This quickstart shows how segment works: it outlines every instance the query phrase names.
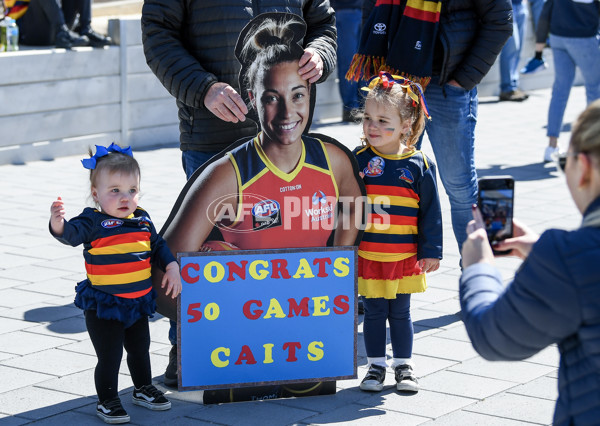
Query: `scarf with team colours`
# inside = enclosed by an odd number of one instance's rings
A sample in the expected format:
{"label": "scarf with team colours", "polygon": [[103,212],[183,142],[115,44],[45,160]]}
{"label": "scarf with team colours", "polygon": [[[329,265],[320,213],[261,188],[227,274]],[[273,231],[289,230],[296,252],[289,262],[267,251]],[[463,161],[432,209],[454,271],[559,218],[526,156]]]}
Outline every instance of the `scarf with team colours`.
{"label": "scarf with team colours", "polygon": [[382,71],[386,71],[392,74],[400,75],[418,83],[425,88],[429,82],[432,74],[433,54],[438,29],[440,13],[442,5],[441,1],[411,0],[377,0],[362,31],[358,52],[354,56],[345,79],[357,81],[361,79],[368,80]]}

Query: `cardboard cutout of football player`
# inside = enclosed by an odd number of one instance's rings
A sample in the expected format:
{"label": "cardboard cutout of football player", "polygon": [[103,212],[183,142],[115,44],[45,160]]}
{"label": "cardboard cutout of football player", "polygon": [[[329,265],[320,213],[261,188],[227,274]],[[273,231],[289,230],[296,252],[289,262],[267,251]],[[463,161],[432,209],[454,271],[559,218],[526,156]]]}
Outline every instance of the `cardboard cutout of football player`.
{"label": "cardboard cutout of football player", "polygon": [[[184,187],[161,232],[173,253],[199,252],[207,241],[222,240],[235,249],[268,249],[358,245],[361,235],[360,226],[363,214],[362,200],[366,193],[353,156],[350,151],[334,139],[318,134],[305,134],[309,125],[314,104],[315,91],[313,85],[300,77],[298,62],[304,51],[300,44],[306,32],[306,24],[299,16],[285,13],[265,13],[254,18],[240,34],[235,54],[242,64],[240,79],[241,92],[252,110],[250,117],[260,123],[258,136],[238,141],[197,170]],[[177,320],[177,303],[161,287],[162,272],[154,268],[152,274],[157,297],[157,311],[173,320]],[[216,402],[225,402],[212,390]]]}

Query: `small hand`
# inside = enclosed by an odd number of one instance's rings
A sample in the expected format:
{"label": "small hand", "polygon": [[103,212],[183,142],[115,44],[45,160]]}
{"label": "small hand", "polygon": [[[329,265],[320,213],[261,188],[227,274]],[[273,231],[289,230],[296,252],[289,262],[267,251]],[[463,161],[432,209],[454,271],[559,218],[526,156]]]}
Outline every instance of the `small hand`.
{"label": "small hand", "polygon": [[324,69],[323,61],[321,57],[314,49],[310,48],[306,48],[303,55],[299,61],[299,73],[302,79],[306,80],[310,83],[314,83],[320,79],[323,74],[323,67]]}
{"label": "small hand", "polygon": [[525,259],[529,254],[533,246],[539,238],[539,235],[518,220],[513,218],[513,236],[497,243],[494,248],[501,251],[510,250],[510,251],[507,255],[516,256]]}
{"label": "small hand", "polygon": [[241,96],[229,85],[225,83],[219,82],[210,87],[204,99],[204,104],[208,110],[212,112],[216,116],[223,121],[236,123],[239,121],[245,121],[248,110]]}
{"label": "small hand", "polygon": [[439,269],[440,264],[440,260],[439,259],[431,258],[424,258],[419,260],[419,265],[424,273],[426,273],[433,272]]}
{"label": "small hand", "polygon": [[174,300],[180,293],[182,288],[181,280],[179,272],[179,266],[177,262],[171,262],[167,267],[161,283],[161,288],[167,287],[165,295],[171,294],[171,296]]}
{"label": "small hand", "polygon": [[455,87],[462,88],[462,86],[455,80],[453,79],[449,81],[448,80],[447,84]]}
{"label": "small hand", "polygon": [[62,236],[64,229],[64,221],[65,213],[64,204],[60,196],[57,200],[52,203],[50,211],[51,211],[50,226],[53,233],[58,236]]}

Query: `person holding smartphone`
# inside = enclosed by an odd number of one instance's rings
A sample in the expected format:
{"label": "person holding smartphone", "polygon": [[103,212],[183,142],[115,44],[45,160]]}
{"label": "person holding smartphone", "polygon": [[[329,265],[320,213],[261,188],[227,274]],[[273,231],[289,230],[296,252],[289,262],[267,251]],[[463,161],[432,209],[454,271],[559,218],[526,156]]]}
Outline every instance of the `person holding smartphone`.
{"label": "person holding smartphone", "polygon": [[525,259],[512,281],[505,289],[500,272],[494,266],[494,258],[479,210],[474,207],[474,219],[467,227],[468,238],[462,248],[463,272],[460,282],[460,297],[463,320],[475,350],[487,360],[519,360],[528,358],[549,345],[557,343],[561,354],[559,370],[559,395],[554,415],[553,425],[596,425],[600,416],[600,298],[600,168],[600,99],[591,104],[580,116],[574,126],[568,152],[556,156],[559,168],[565,172],[568,189],[578,209],[583,215],[581,228],[571,231],[551,229],[539,236],[517,220],[513,221],[514,236],[498,243],[496,248]]}

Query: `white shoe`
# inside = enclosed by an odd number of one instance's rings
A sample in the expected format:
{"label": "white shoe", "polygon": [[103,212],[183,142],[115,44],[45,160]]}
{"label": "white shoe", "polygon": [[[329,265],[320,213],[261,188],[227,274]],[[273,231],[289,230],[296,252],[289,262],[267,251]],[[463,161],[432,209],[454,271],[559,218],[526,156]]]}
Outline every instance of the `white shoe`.
{"label": "white shoe", "polygon": [[544,162],[551,162],[554,160],[553,159],[552,155],[555,153],[559,153],[560,151],[558,146],[556,147],[547,146],[544,153]]}

